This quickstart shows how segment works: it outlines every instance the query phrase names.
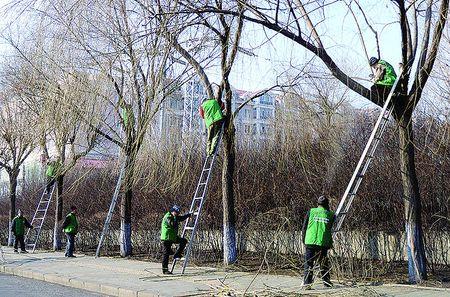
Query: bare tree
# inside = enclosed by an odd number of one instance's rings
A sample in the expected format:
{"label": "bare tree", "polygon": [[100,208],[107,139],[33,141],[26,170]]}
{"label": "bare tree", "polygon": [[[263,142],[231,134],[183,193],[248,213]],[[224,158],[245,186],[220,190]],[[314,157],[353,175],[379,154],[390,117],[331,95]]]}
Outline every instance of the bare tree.
{"label": "bare tree", "polygon": [[[10,202],[9,219],[9,224],[11,227],[11,223],[16,214],[16,203],[18,179],[20,168],[24,162],[34,149],[36,144],[35,137],[35,131],[32,125],[34,117],[28,112],[14,94],[10,92],[5,91],[0,94],[0,167],[5,169],[9,178],[9,198]],[[12,235],[9,227],[8,245],[12,244]]]}
{"label": "bare tree", "polygon": [[[403,190],[403,198],[405,210],[405,225],[408,247],[409,271],[409,280],[413,283],[419,282],[426,278],[426,262],[421,221],[421,199],[415,165],[414,133],[412,127],[412,115],[422,96],[423,91],[434,65],[448,13],[449,0],[420,2],[395,0],[393,4],[398,10],[400,30],[399,44],[402,54],[402,63],[404,67],[400,83],[401,88],[399,97],[395,100],[394,117],[399,127],[400,153],[400,167]],[[322,61],[332,74],[348,88],[374,103],[378,102],[375,94],[371,95],[370,90],[353,79],[350,74],[344,72],[329,53],[330,51],[322,40],[319,24],[326,21],[323,12],[341,3],[334,2],[313,1],[305,4],[300,0],[289,1],[285,2],[275,1],[262,2],[250,1],[239,1],[245,8],[246,13],[243,17],[241,10],[225,8],[219,9],[206,3],[200,11],[241,16],[246,21],[256,23],[281,35],[291,40],[315,55]],[[364,4],[354,1],[358,5],[353,9],[357,9],[363,14],[365,22],[370,23],[365,16]],[[421,12],[425,12],[422,25],[418,26]],[[423,37],[420,45],[419,36]],[[413,64],[416,70],[411,71]]]}

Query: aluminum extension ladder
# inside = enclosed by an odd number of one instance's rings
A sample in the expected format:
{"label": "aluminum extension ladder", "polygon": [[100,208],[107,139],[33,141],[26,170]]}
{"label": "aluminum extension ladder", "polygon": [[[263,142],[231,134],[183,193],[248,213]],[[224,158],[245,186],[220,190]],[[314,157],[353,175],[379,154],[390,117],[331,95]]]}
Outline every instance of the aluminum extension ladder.
{"label": "aluminum extension ladder", "polygon": [[389,118],[392,113],[392,108],[389,106],[402,74],[400,73],[394,83],[384,105],[371,134],[354,172],[335,213],[335,221],[333,227],[333,232],[339,231],[355,197],[363,179],[374,156],[374,154],[382,138],[382,136],[386,128]]}
{"label": "aluminum extension ladder", "polygon": [[118,179],[112,199],[110,206],[101,235],[100,240],[98,244],[96,252],[95,257],[99,257],[100,253],[101,247],[107,234],[109,230],[110,224],[119,195],[120,190],[125,170],[125,163],[120,170],[120,171]]}
{"label": "aluminum extension ladder", "polygon": [[[219,133],[217,143],[214,151],[212,155],[207,155],[203,166],[202,170],[190,208],[189,213],[192,213],[192,217],[188,218],[185,222],[182,233],[181,238],[185,238],[189,231],[191,232],[187,246],[182,267],[181,274],[184,274],[186,268],[188,264],[189,258],[195,238],[195,234],[206,195],[208,186],[210,181],[211,174],[216,158],[220,145],[224,129],[224,124],[222,124],[222,127]],[[170,270],[172,273],[174,269],[178,260],[174,259]]]}
{"label": "aluminum extension ladder", "polygon": [[34,229],[28,229],[25,239],[25,243],[27,248],[31,249],[31,252],[34,252],[36,248],[42,228],[44,222],[47,214],[47,212],[51,202],[53,194],[58,183],[55,181],[51,189],[50,193],[47,193],[47,189],[45,189],[41,196],[40,200],[38,204],[31,223]]}

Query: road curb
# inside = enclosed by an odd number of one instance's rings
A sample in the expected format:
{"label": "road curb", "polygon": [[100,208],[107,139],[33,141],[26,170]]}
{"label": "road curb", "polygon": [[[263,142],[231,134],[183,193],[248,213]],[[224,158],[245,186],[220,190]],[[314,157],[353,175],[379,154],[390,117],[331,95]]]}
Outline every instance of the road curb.
{"label": "road curb", "polygon": [[110,285],[86,281],[75,278],[68,277],[52,273],[42,273],[22,268],[12,267],[0,265],[0,272],[6,274],[32,279],[65,286],[111,296],[124,297],[154,297],[159,296],[147,291],[139,290],[135,290],[128,288],[122,288]]}

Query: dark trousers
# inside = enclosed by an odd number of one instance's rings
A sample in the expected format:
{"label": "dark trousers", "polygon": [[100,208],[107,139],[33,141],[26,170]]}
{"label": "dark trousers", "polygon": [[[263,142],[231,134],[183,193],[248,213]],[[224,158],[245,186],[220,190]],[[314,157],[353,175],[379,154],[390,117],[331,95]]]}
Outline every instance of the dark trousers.
{"label": "dark trousers", "polygon": [[[391,86],[387,86],[374,84],[371,88],[371,97],[372,101],[381,106],[383,106],[391,90]],[[391,103],[392,105],[392,101],[391,99]]]}
{"label": "dark trousers", "polygon": [[[177,257],[181,257],[187,243],[187,239],[178,237],[175,241],[162,241],[163,252],[162,267],[163,271],[168,271],[169,256],[173,254],[175,258]],[[175,253],[172,250],[172,244],[179,244],[179,246]]]}
{"label": "dark trousers", "polygon": [[212,124],[208,127],[207,144],[207,148],[206,150],[208,155],[210,155],[214,154],[217,144],[223,121],[222,120],[216,122]]}
{"label": "dark trousers", "polygon": [[329,261],[327,256],[328,248],[324,248],[319,246],[310,247],[312,246],[307,246],[305,255],[304,276],[304,285],[311,284],[313,281],[313,268],[315,263],[319,263],[322,280],[327,283],[330,283],[330,270]]}
{"label": "dark trousers", "polygon": [[24,235],[15,235],[14,244],[14,250],[17,250],[18,249],[18,245],[20,242],[20,247],[22,251],[26,251],[25,250]]}
{"label": "dark trousers", "polygon": [[51,177],[47,177],[46,193],[49,194],[50,194],[52,187],[53,186],[55,182],[55,178]]}
{"label": "dark trousers", "polygon": [[66,245],[65,256],[73,256],[74,249],[75,245],[74,246],[75,238],[75,234],[70,234],[66,233],[66,236],[67,240]]}

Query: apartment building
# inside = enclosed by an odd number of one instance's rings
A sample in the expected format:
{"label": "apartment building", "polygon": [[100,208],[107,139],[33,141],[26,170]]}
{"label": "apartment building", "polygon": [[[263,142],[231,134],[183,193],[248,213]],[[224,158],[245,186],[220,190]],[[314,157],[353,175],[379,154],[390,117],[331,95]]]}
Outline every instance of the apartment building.
{"label": "apartment building", "polygon": [[[172,139],[187,137],[204,133],[205,129],[203,122],[198,113],[199,108],[202,101],[207,95],[203,85],[197,80],[191,80],[182,86],[168,98],[164,102],[158,114],[154,129],[162,136]],[[272,129],[276,106],[276,101],[274,95],[270,93],[265,94],[246,103],[241,109],[235,121],[236,128],[237,132],[247,136],[250,139],[256,140],[265,138]],[[256,94],[252,92],[234,89],[233,93],[232,110],[234,111],[250,98]]]}

